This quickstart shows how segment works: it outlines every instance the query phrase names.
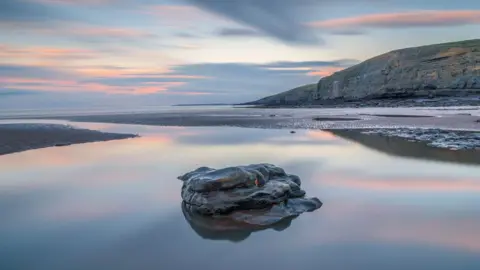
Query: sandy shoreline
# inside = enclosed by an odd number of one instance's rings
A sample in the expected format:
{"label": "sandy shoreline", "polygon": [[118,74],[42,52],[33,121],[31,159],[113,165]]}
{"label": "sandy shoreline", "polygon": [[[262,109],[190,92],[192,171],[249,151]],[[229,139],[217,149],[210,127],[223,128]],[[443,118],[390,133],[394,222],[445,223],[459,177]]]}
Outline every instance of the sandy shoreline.
{"label": "sandy shoreline", "polygon": [[[457,150],[464,149],[478,150],[480,146],[480,107],[466,107],[460,108],[450,107],[448,108],[391,108],[381,109],[377,108],[347,109],[269,109],[247,108],[225,108],[213,110],[207,110],[200,108],[194,110],[141,113],[115,113],[96,115],[55,115],[38,117],[34,115],[26,115],[19,117],[0,117],[0,119],[27,119],[66,120],[76,122],[87,122],[165,126],[183,126],[187,127],[202,126],[222,126],[269,129],[286,129],[355,130],[360,131],[370,129],[388,129],[392,131],[382,135],[386,136],[395,137],[397,133],[402,134],[406,128],[420,130],[420,135],[413,134],[412,138],[421,141],[424,137],[431,141],[424,141],[434,146]],[[57,144],[69,144],[127,138],[134,136],[129,134],[114,134],[82,130],[61,128],[50,125],[48,129],[39,129],[37,125],[27,129],[4,132],[5,127],[0,127],[0,154],[51,146]],[[451,131],[451,136],[421,136],[430,133],[435,135],[439,130]],[[13,132],[20,136],[12,136]]]}
{"label": "sandy shoreline", "polygon": [[48,147],[54,147],[65,146],[73,144],[77,144],[102,141],[106,141],[123,139],[136,137],[136,135],[130,134],[126,134],[106,133],[98,131],[83,129],[78,129],[63,125],[51,124],[0,124],[0,155],[10,154],[17,152]]}

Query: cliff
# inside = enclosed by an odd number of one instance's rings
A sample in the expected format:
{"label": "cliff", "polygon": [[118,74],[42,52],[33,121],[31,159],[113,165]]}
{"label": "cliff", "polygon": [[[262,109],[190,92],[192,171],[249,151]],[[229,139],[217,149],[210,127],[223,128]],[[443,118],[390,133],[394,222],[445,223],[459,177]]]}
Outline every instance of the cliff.
{"label": "cliff", "polygon": [[323,78],[318,83],[315,89],[311,89],[311,86],[301,87],[256,101],[251,104],[272,105],[320,104],[324,101],[341,100],[350,100],[416,97],[430,97],[440,95],[447,96],[460,94],[468,92],[480,93],[480,39],[432,45],[392,51],[367,60],[361,63]]}
{"label": "cliff", "polygon": [[317,84],[310,84],[301,86],[281,93],[263,98],[259,100],[245,104],[252,105],[259,105],[263,104],[267,105],[284,104],[298,104],[307,103],[311,100],[317,89]]}

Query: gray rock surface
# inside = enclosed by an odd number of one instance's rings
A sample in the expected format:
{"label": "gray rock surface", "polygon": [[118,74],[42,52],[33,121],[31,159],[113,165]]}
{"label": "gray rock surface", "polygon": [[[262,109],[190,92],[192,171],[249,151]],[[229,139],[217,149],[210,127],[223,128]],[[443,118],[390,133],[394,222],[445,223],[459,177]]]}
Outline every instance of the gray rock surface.
{"label": "gray rock surface", "polygon": [[270,164],[254,164],[254,165],[231,167],[218,170],[206,167],[201,167],[178,178],[183,181],[181,196],[188,210],[203,215],[228,217],[237,222],[253,225],[269,226],[287,218],[295,217],[304,212],[313,211],[321,207],[322,203],[316,198],[305,198],[305,192],[300,188],[301,182],[298,176],[287,174],[283,169]]}
{"label": "gray rock surface", "polygon": [[423,97],[432,98],[438,96],[454,96],[472,94],[480,94],[480,40],[473,40],[403,49],[389,52],[365,61],[361,63],[323,78],[318,83],[316,89],[312,90],[310,86],[301,87],[256,101],[251,104],[264,105],[288,105],[319,104],[326,101],[351,101],[364,99]]}

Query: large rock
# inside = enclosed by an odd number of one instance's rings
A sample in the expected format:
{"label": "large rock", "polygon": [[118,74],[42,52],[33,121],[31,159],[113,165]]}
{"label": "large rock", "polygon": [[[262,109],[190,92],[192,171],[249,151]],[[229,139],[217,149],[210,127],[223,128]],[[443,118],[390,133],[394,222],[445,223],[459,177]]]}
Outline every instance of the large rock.
{"label": "large rock", "polygon": [[277,105],[292,105],[324,103],[333,100],[354,100],[376,98],[433,97],[437,95],[448,96],[464,95],[471,93],[480,93],[480,39],[465,41],[425,46],[392,51],[370,59],[321,79],[314,91],[309,87],[298,88],[253,102],[250,104]]}
{"label": "large rock", "polygon": [[[271,164],[255,164],[255,165],[232,167],[217,170],[211,168],[203,167],[179,177],[183,182],[181,196],[188,210],[203,215],[224,216],[228,215],[230,219],[240,222],[253,225],[267,226],[278,222],[284,219],[294,217],[304,212],[317,210],[323,204],[316,198],[304,198],[305,192],[300,187],[301,183],[298,176],[286,174],[284,170]],[[262,210],[255,213],[248,210]]]}

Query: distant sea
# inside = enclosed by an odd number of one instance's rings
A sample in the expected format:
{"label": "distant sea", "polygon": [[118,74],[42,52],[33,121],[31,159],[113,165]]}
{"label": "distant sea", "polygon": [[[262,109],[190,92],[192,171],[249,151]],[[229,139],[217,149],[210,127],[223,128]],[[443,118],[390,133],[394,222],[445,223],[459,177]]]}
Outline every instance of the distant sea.
{"label": "distant sea", "polygon": [[106,106],[99,107],[65,108],[56,108],[48,109],[50,108],[34,109],[4,109],[0,108],[0,117],[4,118],[24,116],[31,116],[33,115],[38,116],[81,115],[119,114],[140,113],[170,112],[194,110],[196,109],[207,110],[216,110],[230,108],[234,106],[228,105],[204,105],[200,106],[194,105],[184,105],[180,106],[140,106],[127,108],[123,107],[115,106],[110,107]]}

